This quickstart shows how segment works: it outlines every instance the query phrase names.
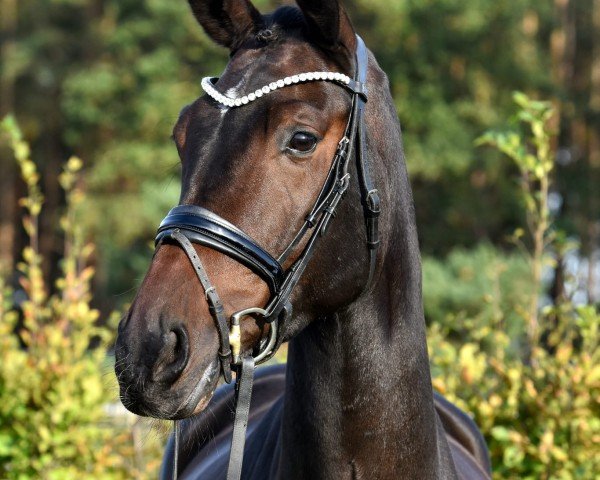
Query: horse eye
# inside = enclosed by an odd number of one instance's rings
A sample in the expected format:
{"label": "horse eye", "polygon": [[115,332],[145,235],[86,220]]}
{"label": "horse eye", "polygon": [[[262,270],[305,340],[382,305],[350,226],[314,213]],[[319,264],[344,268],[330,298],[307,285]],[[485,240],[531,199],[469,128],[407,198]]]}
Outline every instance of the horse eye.
{"label": "horse eye", "polygon": [[287,148],[293,152],[291,153],[308,153],[312,151],[316,146],[317,142],[317,138],[312,134],[305,132],[298,132],[293,135],[290,141]]}

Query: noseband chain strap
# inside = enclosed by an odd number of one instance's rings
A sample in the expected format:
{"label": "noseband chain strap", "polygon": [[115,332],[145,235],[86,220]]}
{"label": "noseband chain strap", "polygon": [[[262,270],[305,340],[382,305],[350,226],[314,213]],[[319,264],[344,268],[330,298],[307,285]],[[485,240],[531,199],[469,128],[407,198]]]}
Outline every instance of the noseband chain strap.
{"label": "noseband chain strap", "polygon": [[[326,232],[329,223],[350,183],[349,164],[350,158],[355,157],[366,229],[366,241],[369,254],[369,273],[365,288],[371,284],[375,270],[377,248],[379,244],[378,219],[380,212],[380,199],[371,177],[366,152],[364,109],[367,98],[366,83],[368,59],[368,52],[361,38],[357,36],[356,71],[353,79],[341,73],[323,72],[312,72],[286,77],[242,97],[232,98],[216,91],[214,78],[203,78],[202,86],[208,95],[219,104],[228,108],[243,106],[279,88],[311,81],[331,81],[350,91],[352,98],[352,105],[345,132],[339,143],[325,182],[313,206],[300,229],[283,253],[276,259],[242,231],[216,214],[198,206],[182,205],[173,208],[161,223],[156,238],[157,249],[164,243],[173,243],[181,247],[189,259],[203,288],[210,312],[215,321],[220,341],[219,358],[224,379],[228,383],[232,381],[231,366],[236,370],[236,408],[227,479],[238,480],[241,476],[245,440],[255,364],[263,363],[274,355],[285,337],[285,325],[292,312],[290,297],[308,264],[318,241]],[[261,277],[269,287],[271,296],[265,308],[250,308],[234,313],[230,320],[231,330],[229,330],[222,303],[194,248],[193,243],[216,250],[239,262]],[[268,324],[270,329],[268,338],[262,340],[254,349],[254,356],[242,351],[240,321],[244,316],[254,316]],[[300,254],[286,270],[282,266],[309,232],[312,232]],[[176,446],[174,454],[174,479],[176,476],[178,451]],[[178,428],[175,432],[175,445],[178,445]]]}

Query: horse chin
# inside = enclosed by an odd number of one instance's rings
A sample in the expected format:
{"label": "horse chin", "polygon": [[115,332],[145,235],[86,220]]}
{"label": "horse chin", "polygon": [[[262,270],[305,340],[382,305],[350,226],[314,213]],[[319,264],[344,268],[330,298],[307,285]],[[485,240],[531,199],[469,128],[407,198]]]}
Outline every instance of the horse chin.
{"label": "horse chin", "polygon": [[198,382],[185,400],[181,404],[175,413],[170,419],[175,420],[183,419],[198,414],[204,410],[212,398],[217,387],[220,373],[219,362],[215,359],[207,368]]}

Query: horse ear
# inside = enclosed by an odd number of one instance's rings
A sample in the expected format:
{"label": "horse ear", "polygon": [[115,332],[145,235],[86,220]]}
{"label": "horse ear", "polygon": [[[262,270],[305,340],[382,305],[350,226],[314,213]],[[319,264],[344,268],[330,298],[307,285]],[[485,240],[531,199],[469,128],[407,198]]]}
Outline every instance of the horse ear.
{"label": "horse ear", "polygon": [[251,33],[259,30],[263,22],[262,16],[249,0],[188,0],[194,15],[207,34],[217,43],[233,50],[237,49],[247,36]]}
{"label": "horse ear", "polygon": [[296,2],[303,13],[310,33],[319,45],[328,49],[338,50],[340,47],[344,47],[353,57],[356,46],[356,41],[355,32],[353,27],[346,12],[338,0],[297,0]]}

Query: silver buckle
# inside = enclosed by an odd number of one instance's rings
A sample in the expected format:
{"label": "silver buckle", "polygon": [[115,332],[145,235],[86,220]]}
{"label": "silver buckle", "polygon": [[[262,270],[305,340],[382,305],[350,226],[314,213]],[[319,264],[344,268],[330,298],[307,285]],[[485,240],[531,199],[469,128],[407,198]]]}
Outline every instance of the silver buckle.
{"label": "silver buckle", "polygon": [[[232,354],[232,363],[236,365],[240,363],[241,345],[241,336],[240,319],[251,314],[258,314],[264,317],[268,317],[268,312],[261,308],[254,307],[235,312],[231,317],[231,328],[229,338]],[[254,358],[256,365],[269,355],[275,346],[277,337],[277,321],[274,321],[269,324],[270,326],[269,336],[261,339],[259,353]]]}

